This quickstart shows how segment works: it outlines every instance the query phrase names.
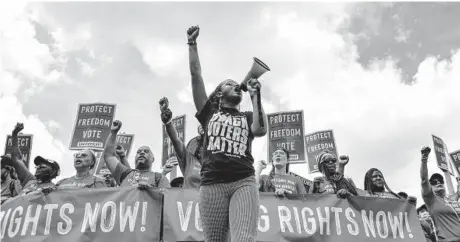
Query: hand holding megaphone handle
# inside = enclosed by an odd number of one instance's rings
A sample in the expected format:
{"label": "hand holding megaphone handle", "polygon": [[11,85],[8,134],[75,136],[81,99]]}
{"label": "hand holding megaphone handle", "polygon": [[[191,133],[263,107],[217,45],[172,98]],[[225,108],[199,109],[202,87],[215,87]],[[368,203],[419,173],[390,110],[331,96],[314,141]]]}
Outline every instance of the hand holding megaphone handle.
{"label": "hand holding megaphone handle", "polygon": [[263,115],[261,108],[262,107],[261,104],[261,100],[260,87],[256,88],[258,89],[256,95],[257,99],[258,111],[257,109],[259,116],[259,124],[261,128],[264,128]]}

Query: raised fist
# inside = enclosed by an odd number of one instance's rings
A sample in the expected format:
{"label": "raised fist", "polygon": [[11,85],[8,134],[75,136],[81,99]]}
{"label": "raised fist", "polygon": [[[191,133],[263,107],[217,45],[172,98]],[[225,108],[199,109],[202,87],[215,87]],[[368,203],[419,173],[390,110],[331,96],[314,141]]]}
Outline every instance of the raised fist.
{"label": "raised fist", "polygon": [[422,162],[426,162],[428,161],[428,157],[431,151],[431,148],[426,146],[421,149],[422,159],[421,158]]}
{"label": "raised fist", "polygon": [[12,133],[14,134],[12,135],[16,135],[24,129],[24,127],[23,123],[17,123],[15,126],[15,127]]}
{"label": "raised fist", "polygon": [[259,168],[261,171],[265,169],[266,169],[267,165],[267,161],[263,160],[259,160],[258,162]]}
{"label": "raised fist", "polygon": [[343,165],[343,166],[347,165],[349,161],[349,157],[345,155],[343,155],[339,157],[339,165]]}
{"label": "raised fist", "polygon": [[162,111],[162,112],[167,109],[169,108],[169,102],[168,98],[164,97],[162,98],[161,98],[159,102],[160,106],[160,111]]}
{"label": "raised fist", "polygon": [[125,149],[124,150],[123,146],[119,145],[117,145],[116,150],[117,155],[121,157],[119,158],[122,158],[126,156]]}
{"label": "raised fist", "polygon": [[194,42],[196,42],[196,40],[199,35],[199,31],[200,29],[198,25],[197,26],[193,26],[188,29],[187,31],[187,35],[188,41],[189,43]]}
{"label": "raised fist", "polygon": [[111,131],[116,133],[121,129],[122,123],[122,122],[118,120],[114,120],[116,121],[113,121],[111,128]]}

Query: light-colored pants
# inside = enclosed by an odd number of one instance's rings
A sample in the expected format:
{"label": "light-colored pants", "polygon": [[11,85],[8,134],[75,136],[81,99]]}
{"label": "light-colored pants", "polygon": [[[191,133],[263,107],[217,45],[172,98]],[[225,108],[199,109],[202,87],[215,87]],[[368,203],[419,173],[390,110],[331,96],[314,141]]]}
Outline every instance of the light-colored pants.
{"label": "light-colored pants", "polygon": [[257,226],[259,214],[259,198],[258,187],[253,176],[230,183],[224,183],[200,186],[200,215],[204,232],[205,242],[227,242],[229,233],[233,242],[255,242],[257,231]]}

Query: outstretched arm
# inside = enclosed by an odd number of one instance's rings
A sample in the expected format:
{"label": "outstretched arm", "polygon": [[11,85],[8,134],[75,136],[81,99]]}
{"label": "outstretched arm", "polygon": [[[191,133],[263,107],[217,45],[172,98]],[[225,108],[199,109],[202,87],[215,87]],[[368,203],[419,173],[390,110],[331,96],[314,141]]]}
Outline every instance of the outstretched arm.
{"label": "outstretched arm", "polygon": [[195,105],[196,109],[198,112],[202,110],[207,100],[207,96],[203,80],[200,62],[198,52],[196,40],[199,34],[199,30],[200,30],[198,26],[194,26],[189,28],[187,32],[188,41],[189,49],[189,62],[191,75],[192,87],[192,92]]}
{"label": "outstretched arm", "polygon": [[18,133],[23,130],[24,126],[22,123],[17,123],[12,133],[12,144],[13,148],[12,150],[11,157],[14,162],[13,164],[19,179],[22,183],[27,178],[34,178],[33,174],[29,171],[23,161],[23,157],[20,151],[18,143]]}
{"label": "outstretched arm", "polygon": [[427,166],[428,158],[429,154],[431,150],[429,147],[423,147],[421,151],[422,153],[420,174],[421,178],[422,195],[424,198],[432,193],[432,190],[430,184],[429,185],[428,170]]}
{"label": "outstretched arm", "polygon": [[251,130],[255,137],[260,137],[264,136],[267,132],[267,118],[263,109],[261,102],[261,97],[260,92],[261,86],[259,82],[257,80],[251,79],[248,83],[248,91],[249,91],[253,107],[253,121],[251,125]]}
{"label": "outstretched arm", "polygon": [[103,156],[104,154],[104,159],[106,163],[107,167],[111,172],[113,175],[115,172],[116,168],[119,163],[116,152],[116,140],[117,134],[120,129],[122,125],[121,121],[115,120],[117,121],[113,121],[111,129],[111,132],[107,140],[104,151]]}
{"label": "outstretched arm", "polygon": [[183,172],[185,171],[186,163],[186,149],[185,145],[179,137],[177,130],[171,122],[172,118],[172,113],[170,109],[169,108],[169,103],[168,98],[164,97],[159,101],[161,113],[161,117],[162,121],[165,125],[166,131],[170,139],[176,153],[181,171]]}

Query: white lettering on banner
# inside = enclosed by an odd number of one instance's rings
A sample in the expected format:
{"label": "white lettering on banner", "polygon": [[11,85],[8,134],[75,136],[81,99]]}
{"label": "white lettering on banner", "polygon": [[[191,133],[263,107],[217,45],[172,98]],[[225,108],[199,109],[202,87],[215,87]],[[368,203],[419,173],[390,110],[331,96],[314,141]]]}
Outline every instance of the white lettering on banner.
{"label": "white lettering on banner", "polygon": [[85,106],[81,106],[81,110],[80,113],[91,113],[95,112],[102,113],[112,113],[112,106],[100,105],[87,105]]}
{"label": "white lettering on banner", "polygon": [[86,119],[78,119],[77,126],[106,126],[110,127],[111,125],[111,121],[110,119],[100,118],[88,118]]}
{"label": "white lettering on banner", "polygon": [[124,144],[129,144],[131,142],[131,138],[133,137],[129,136],[124,136],[120,135],[116,137],[116,139],[117,143]]}
{"label": "white lettering on banner", "polygon": [[[311,153],[317,151],[321,151],[325,149],[334,149],[334,143],[330,142],[332,143],[323,143],[307,147],[308,152]],[[316,159],[316,156],[315,157]]]}
{"label": "white lettering on banner", "polygon": [[207,130],[209,138],[207,149],[213,153],[223,153],[228,156],[237,157],[242,157],[246,156],[246,151],[248,147],[249,128],[246,116],[242,115],[238,116],[233,116],[228,114],[217,112],[212,117],[209,122]]}
{"label": "white lettering on banner", "polygon": [[261,232],[267,232],[270,228],[270,220],[268,215],[268,211],[266,207],[262,205],[260,205],[259,217],[258,222],[258,230]]}
{"label": "white lettering on banner", "polygon": [[83,138],[87,139],[88,138],[99,138],[97,139],[101,138],[100,136],[102,131],[98,130],[84,130],[83,133]]}
{"label": "white lettering on banner", "polygon": [[[51,229],[56,228],[56,232],[60,235],[67,235],[74,227],[73,222],[70,216],[75,212],[75,208],[73,204],[69,203],[64,204],[28,205],[26,211],[23,206],[19,206],[0,212],[1,239],[7,237],[12,238],[16,236],[33,236],[37,235],[37,228],[39,224],[45,224],[44,228],[43,235],[50,235]],[[141,219],[142,221],[140,231],[144,233],[145,229],[148,203],[143,201],[142,206],[139,201],[129,205],[124,202],[116,203],[112,201],[107,202],[92,204],[87,202],[84,206],[84,213],[80,230],[82,233],[90,231],[96,233],[98,229],[105,233],[109,233],[115,229],[115,224],[118,219],[120,232],[125,232],[127,225],[129,232],[134,232],[138,215],[139,207],[142,207]],[[52,228],[51,224],[53,216],[57,211],[59,215],[56,226]],[[44,215],[42,217],[42,210]]]}
{"label": "white lettering on banner", "polygon": [[329,132],[322,132],[306,136],[306,139],[307,143],[311,141],[314,141],[320,139],[331,139],[332,137],[332,132],[328,131]]}
{"label": "white lettering on banner", "polygon": [[[18,136],[18,146],[21,147],[25,147],[29,146],[29,143],[30,137],[24,137]],[[7,142],[7,146],[11,146],[10,147],[14,144],[12,144],[12,139],[13,138],[9,137]]]}
{"label": "white lettering on banner", "polygon": [[270,124],[285,123],[301,122],[301,117],[300,113],[295,113],[297,114],[279,114],[274,116],[270,116]]}
{"label": "white lettering on banner", "polygon": [[283,142],[279,143],[276,143],[276,147],[279,148],[281,147],[289,151],[295,151],[295,142]]}
{"label": "white lettering on banner", "polygon": [[302,137],[302,133],[300,128],[294,128],[292,129],[283,129],[275,130],[270,132],[270,138],[278,138],[287,137],[298,136]]}
{"label": "white lettering on banner", "polygon": [[177,202],[177,207],[178,211],[181,230],[185,233],[188,229],[188,228],[193,209],[195,213],[194,215],[195,215],[194,219],[195,229],[201,232],[203,231],[200,217],[199,208],[199,203],[196,203],[193,201],[188,201],[185,213],[184,214],[184,210],[182,202],[178,201]]}

